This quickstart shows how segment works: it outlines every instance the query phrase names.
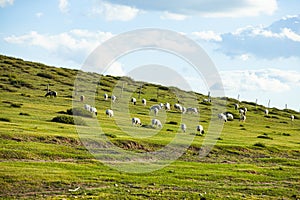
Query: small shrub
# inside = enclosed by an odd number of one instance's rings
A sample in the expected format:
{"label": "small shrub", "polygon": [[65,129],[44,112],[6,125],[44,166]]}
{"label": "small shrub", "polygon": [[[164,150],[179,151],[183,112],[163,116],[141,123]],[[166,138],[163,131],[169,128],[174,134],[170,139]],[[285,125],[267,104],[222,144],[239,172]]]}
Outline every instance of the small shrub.
{"label": "small shrub", "polygon": [[257,138],[268,139],[272,140],[274,139],[270,137],[266,134],[261,135],[257,136]]}
{"label": "small shrub", "polygon": [[272,128],[269,126],[264,126],[267,128]]}
{"label": "small shrub", "polygon": [[24,104],[12,103],[11,102],[11,107],[18,108],[22,108],[20,107]]}
{"label": "small shrub", "polygon": [[24,113],[20,112],[19,115],[28,116],[30,116],[30,114],[26,113]]}
{"label": "small shrub", "polygon": [[289,123],[286,121],[281,121],[278,123],[287,124]]}
{"label": "small shrub", "polygon": [[82,108],[72,108],[67,110],[67,114],[72,115],[80,116],[85,117],[91,118],[93,117],[93,113],[90,112]]}
{"label": "small shrub", "polygon": [[11,122],[11,120],[7,118],[2,118],[1,116],[0,121],[7,122]]}
{"label": "small shrub", "polygon": [[106,136],[112,138],[116,138],[117,136],[113,134],[109,133],[105,133]]}
{"label": "small shrub", "polygon": [[45,73],[41,72],[36,74],[38,75],[37,76],[43,77],[44,78],[53,79],[53,76],[50,74]]}
{"label": "small shrub", "polygon": [[255,143],[254,146],[259,147],[265,148],[267,146],[265,144],[258,142],[259,143]]}
{"label": "small shrub", "polygon": [[172,129],[168,129],[165,131],[172,132],[174,131]]}
{"label": "small shrub", "polygon": [[157,99],[152,98],[148,101],[157,102]]}
{"label": "small shrub", "polygon": [[282,133],[283,136],[291,136],[291,134],[287,133]]}
{"label": "small shrub", "polygon": [[53,118],[52,121],[53,122],[63,123],[67,124],[71,124],[75,125],[73,124],[80,125],[86,125],[85,121],[84,121],[80,118],[76,118],[74,121],[74,118],[70,116],[62,115],[63,116],[58,116]]}
{"label": "small shrub", "polygon": [[167,124],[176,125],[178,125],[178,122],[172,121],[168,122],[167,123]]}

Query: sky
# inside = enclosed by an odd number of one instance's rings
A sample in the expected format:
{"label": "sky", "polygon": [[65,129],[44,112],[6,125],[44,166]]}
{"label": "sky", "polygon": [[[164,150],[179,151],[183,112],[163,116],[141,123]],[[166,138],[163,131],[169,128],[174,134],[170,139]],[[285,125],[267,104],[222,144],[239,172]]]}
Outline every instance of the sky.
{"label": "sky", "polygon": [[[284,108],[286,103],[290,109],[300,110],[300,13],[298,0],[212,0],[208,1],[200,0],[174,0],[170,1],[162,0],[158,1],[152,0],[88,0],[84,1],[72,0],[51,0],[47,1],[37,0],[0,0],[0,54],[11,56],[59,67],[81,69],[91,53],[100,45],[126,32],[148,28],[174,31],[198,44],[206,53],[213,62],[219,73],[223,84],[226,96],[235,98],[239,96],[241,101],[253,101],[257,99],[259,104],[267,106],[270,99],[272,107]],[[155,65],[153,74],[159,66],[167,66],[185,79],[193,90],[206,94],[210,89],[205,82],[207,78],[196,73],[190,63],[174,54],[167,52],[152,49],[132,52],[113,61],[105,73],[115,75],[128,75],[140,67]],[[161,79],[162,84],[168,84],[167,79],[172,79],[162,71]],[[151,81],[151,76],[149,75],[146,81]],[[168,82],[176,85],[176,81]]]}

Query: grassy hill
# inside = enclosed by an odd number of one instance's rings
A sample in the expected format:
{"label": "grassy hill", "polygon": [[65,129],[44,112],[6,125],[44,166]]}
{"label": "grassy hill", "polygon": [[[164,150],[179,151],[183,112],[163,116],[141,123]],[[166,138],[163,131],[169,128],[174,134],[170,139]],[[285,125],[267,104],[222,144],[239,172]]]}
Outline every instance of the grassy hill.
{"label": "grassy hill", "polygon": [[[24,61],[20,59],[0,55],[0,198],[7,199],[72,199],[76,198],[89,199],[210,199],[299,199],[300,183],[300,113],[292,110],[282,110],[271,108],[268,116],[263,115],[265,107],[249,102],[240,102],[240,106],[248,108],[247,119],[245,123],[235,120],[226,122],[216,144],[205,158],[199,156],[207,133],[200,137],[191,125],[186,133],[178,132],[182,118],[180,113],[173,108],[170,112],[160,111],[158,118],[163,122],[163,128],[159,131],[150,127],[150,121],[154,116],[148,111],[151,105],[168,102],[172,104],[179,102],[187,107],[191,98],[200,111],[200,116],[184,115],[187,121],[191,118],[196,119],[207,131],[211,120],[218,123],[215,107],[222,100],[218,98],[212,99],[212,103],[203,103],[204,95],[192,92],[186,92],[174,87],[169,88],[164,86],[147,83],[137,82],[127,77],[106,76],[69,69],[52,67],[39,63]],[[78,129],[89,130],[95,121],[101,125],[102,132],[97,132],[97,136],[105,135],[111,143],[123,150],[139,154],[156,151],[170,143],[177,134],[184,138],[192,138],[192,142],[188,149],[178,159],[162,169],[147,173],[129,173],[112,168],[100,162],[86,149],[82,135],[77,133]],[[72,108],[82,108],[85,103],[95,105],[98,111],[98,116],[70,116]],[[222,98],[226,100],[226,110],[238,118],[238,114],[233,106],[238,100],[227,98]],[[138,99],[137,105],[128,104],[126,116],[119,105],[125,105],[132,96]],[[102,99],[105,92],[109,95],[117,94],[117,102],[113,104]],[[130,117],[139,117],[143,123],[142,127],[132,127]],[[47,87],[58,92],[57,98],[45,97]],[[113,107],[116,117],[108,118],[105,114],[105,109]],[[92,83],[97,86],[87,91],[81,89]],[[136,132],[142,137],[134,137],[123,131]],[[147,99],[147,107],[140,104],[141,98]],[[289,118],[290,114],[296,115],[293,123]],[[78,101],[83,93],[85,97],[85,102]],[[60,119],[64,123],[53,122],[54,118]],[[81,126],[76,127],[73,122],[81,122]],[[77,83],[78,77],[85,81]]]}

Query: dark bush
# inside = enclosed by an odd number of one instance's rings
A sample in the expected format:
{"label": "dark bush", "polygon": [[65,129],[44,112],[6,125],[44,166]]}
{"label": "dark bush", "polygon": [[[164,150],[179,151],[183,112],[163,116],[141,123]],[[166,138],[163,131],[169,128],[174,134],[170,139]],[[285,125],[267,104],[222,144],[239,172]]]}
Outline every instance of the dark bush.
{"label": "dark bush", "polygon": [[19,113],[20,114],[18,115],[29,116],[31,115],[27,113],[21,113],[23,112]]}
{"label": "dark bush", "polygon": [[274,139],[270,137],[266,134],[261,135],[257,136],[257,138],[268,139],[272,140]]}
{"label": "dark bush", "polygon": [[152,98],[148,101],[157,102],[157,99]]}
{"label": "dark bush", "polygon": [[167,123],[167,124],[176,125],[178,125],[178,123],[174,121],[170,121],[168,122]]}
{"label": "dark bush", "polygon": [[258,142],[259,143],[255,143],[254,146],[259,147],[265,148],[267,146],[265,144]]}
{"label": "dark bush", "polygon": [[37,76],[43,77],[44,78],[53,79],[53,76],[50,74],[45,73],[41,72],[36,74],[38,75]]}
{"label": "dark bush", "polygon": [[85,121],[84,121],[80,118],[76,118],[74,121],[74,118],[70,116],[62,115],[60,116],[54,117],[52,120],[52,122],[55,122],[68,124],[72,124],[74,125],[76,121],[76,125],[86,125]]}
{"label": "dark bush", "polygon": [[1,116],[0,121],[7,122],[11,122],[11,120],[7,118],[2,118]]}
{"label": "dark bush", "polygon": [[18,108],[19,108],[24,104],[15,103],[11,103],[11,107]]}
{"label": "dark bush", "polygon": [[93,113],[90,112],[82,108],[72,108],[67,110],[67,114],[72,115],[74,115],[79,116],[92,118],[93,117]]}

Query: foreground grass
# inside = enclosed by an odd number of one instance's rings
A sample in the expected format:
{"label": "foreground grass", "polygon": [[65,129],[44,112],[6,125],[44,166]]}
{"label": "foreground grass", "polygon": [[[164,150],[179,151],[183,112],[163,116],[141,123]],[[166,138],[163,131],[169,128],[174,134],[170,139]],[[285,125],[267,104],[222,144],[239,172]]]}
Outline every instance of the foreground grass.
{"label": "foreground grass", "polygon": [[[66,111],[71,108],[73,102],[81,107],[85,103],[89,103],[90,96],[86,94],[87,100],[83,103],[78,102],[80,94],[73,98],[72,94],[76,70],[49,67],[39,64],[6,57],[0,56],[0,160],[0,199],[72,199],[76,198],[87,199],[196,199],[204,198],[209,199],[299,199],[300,183],[300,160],[300,124],[298,118],[293,122],[288,119],[289,115],[293,114],[298,117],[299,113],[289,110],[270,109],[270,114],[267,118],[263,113],[264,107],[247,102],[241,104],[249,109],[246,123],[241,123],[237,120],[226,123],[221,134],[217,137],[217,143],[207,156],[203,158],[199,156],[205,136],[196,136],[195,130],[191,129],[186,133],[177,133],[189,137],[194,137],[190,146],[178,160],[159,170],[149,173],[127,173],[113,169],[96,160],[83,145],[74,125],[61,123],[57,123],[50,121],[57,116],[66,115]],[[83,118],[88,124],[96,119],[99,123],[103,132],[112,143],[127,151],[138,153],[152,152],[163,147],[173,139],[178,131],[181,121],[181,114],[174,110],[167,112],[161,111],[159,115],[165,123],[161,131],[157,132],[148,126],[138,128],[130,126],[130,118],[123,116],[118,102],[114,105],[102,99],[104,93],[111,94],[114,86],[121,78],[108,76],[101,76],[101,85],[97,88],[96,105],[98,112],[97,118]],[[160,90],[160,102],[169,102],[173,105],[176,101],[176,96],[168,88],[151,84],[144,84],[141,96],[149,101],[146,107],[139,104],[135,106],[129,105],[130,116],[138,116],[145,125],[149,125],[152,116],[149,112],[149,106],[158,103],[155,101],[158,86]],[[197,121],[203,125],[205,130],[209,127],[211,116],[211,105],[202,104],[203,95],[195,94],[199,103],[200,117]],[[47,83],[60,94],[56,98],[44,98]],[[114,106],[116,117],[110,119],[105,116],[105,110]],[[233,99],[227,99],[227,111],[237,114],[232,105],[237,101]],[[85,72],[83,76],[92,81],[98,81],[100,75]],[[137,97],[139,93],[128,86],[123,93]],[[139,137],[133,137],[125,133],[120,127],[139,133]],[[186,99],[191,94],[178,91],[184,97],[183,102],[187,104]],[[141,85],[129,79],[127,85]],[[83,126],[83,129],[89,130],[94,127]],[[153,134],[151,137],[142,137]]]}

